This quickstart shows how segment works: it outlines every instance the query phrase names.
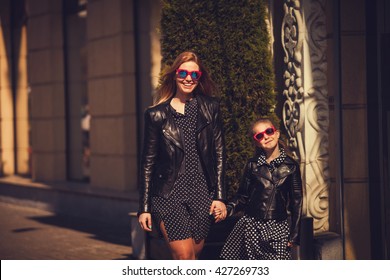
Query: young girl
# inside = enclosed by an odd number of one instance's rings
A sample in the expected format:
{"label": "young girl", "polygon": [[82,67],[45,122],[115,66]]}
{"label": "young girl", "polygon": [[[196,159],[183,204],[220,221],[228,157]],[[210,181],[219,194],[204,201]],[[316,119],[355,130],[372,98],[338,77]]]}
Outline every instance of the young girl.
{"label": "young girl", "polygon": [[[229,215],[240,211],[244,212],[227,239],[220,255],[222,259],[248,259],[252,260],[271,259],[291,259],[291,248],[299,243],[299,233],[302,202],[302,187],[300,171],[298,163],[286,153],[279,141],[280,133],[269,119],[258,119],[251,128],[256,147],[256,156],[247,161],[240,186],[234,198],[228,202],[227,207]],[[218,208],[213,215],[218,217]],[[291,214],[290,221],[287,216]]]}

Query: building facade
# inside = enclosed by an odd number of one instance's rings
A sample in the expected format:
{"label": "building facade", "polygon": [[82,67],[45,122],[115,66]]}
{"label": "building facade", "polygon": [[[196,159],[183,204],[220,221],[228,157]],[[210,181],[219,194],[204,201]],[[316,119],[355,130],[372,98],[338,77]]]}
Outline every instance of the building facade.
{"label": "building facade", "polygon": [[[118,213],[135,211],[137,207],[137,178],[144,109],[151,104],[153,91],[158,81],[161,55],[158,31],[161,7],[160,0],[0,0],[0,195],[4,200],[13,196],[24,202],[35,196],[34,191],[43,189],[57,192],[56,196],[42,205],[56,211],[68,211],[66,205],[79,201],[85,215],[104,205],[111,210],[103,210],[102,217],[115,217]],[[326,259],[389,259],[390,245],[389,128],[390,124],[388,84],[386,80],[390,63],[390,5],[384,0],[369,1],[305,0],[269,0],[269,19],[278,95],[277,113],[283,121],[289,145],[300,162],[305,186],[304,215],[313,218],[315,258]]]}

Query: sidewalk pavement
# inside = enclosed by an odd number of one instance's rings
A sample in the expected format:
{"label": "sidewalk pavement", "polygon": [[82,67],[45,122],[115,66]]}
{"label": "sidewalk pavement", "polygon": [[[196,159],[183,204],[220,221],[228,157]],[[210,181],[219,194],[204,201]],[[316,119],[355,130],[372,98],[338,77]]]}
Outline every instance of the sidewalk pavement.
{"label": "sidewalk pavement", "polygon": [[20,205],[0,202],[0,260],[107,260],[118,259],[122,260],[133,259],[132,254],[130,231],[130,225],[125,225],[121,227],[102,224],[103,223],[90,220],[65,216],[60,216],[50,212],[34,208],[25,207]]}

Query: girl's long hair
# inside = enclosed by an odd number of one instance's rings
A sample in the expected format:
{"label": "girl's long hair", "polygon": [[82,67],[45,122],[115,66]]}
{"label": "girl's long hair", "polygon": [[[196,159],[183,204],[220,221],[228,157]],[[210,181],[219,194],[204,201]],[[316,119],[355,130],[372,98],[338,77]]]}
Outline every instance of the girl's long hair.
{"label": "girl's long hair", "polygon": [[176,71],[183,63],[191,61],[195,62],[199,67],[199,69],[202,73],[201,77],[198,82],[198,85],[195,89],[194,93],[212,96],[216,95],[217,91],[216,85],[212,80],[207,70],[203,65],[200,59],[195,53],[190,51],[186,51],[178,55],[172,65],[166,66],[161,75],[159,85],[156,90],[153,100],[153,104],[154,106],[164,102],[174,97],[176,90]]}

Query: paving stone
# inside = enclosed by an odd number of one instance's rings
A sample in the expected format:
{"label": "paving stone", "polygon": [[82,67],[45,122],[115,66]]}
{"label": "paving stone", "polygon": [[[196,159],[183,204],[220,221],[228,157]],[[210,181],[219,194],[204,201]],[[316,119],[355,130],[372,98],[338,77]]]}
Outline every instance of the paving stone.
{"label": "paving stone", "polygon": [[85,219],[66,216],[62,216],[43,210],[8,203],[0,202],[0,259],[5,260],[94,260],[133,259],[132,254],[130,231],[130,225],[118,226],[107,225],[100,222]]}

